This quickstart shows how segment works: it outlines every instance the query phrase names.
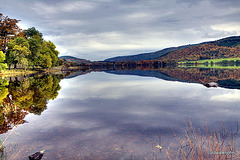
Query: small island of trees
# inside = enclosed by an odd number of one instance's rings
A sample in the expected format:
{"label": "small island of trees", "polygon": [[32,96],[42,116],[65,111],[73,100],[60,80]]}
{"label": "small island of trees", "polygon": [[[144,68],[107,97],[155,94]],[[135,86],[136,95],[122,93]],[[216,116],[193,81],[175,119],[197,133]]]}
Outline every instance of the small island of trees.
{"label": "small island of trees", "polygon": [[12,19],[0,13],[0,71],[7,69],[15,69],[20,68],[25,70],[29,69],[44,68],[49,68],[54,67],[59,65],[59,59],[58,57],[59,53],[56,49],[56,47],[53,42],[44,40],[43,38],[43,34],[34,27],[29,28],[23,31],[17,24],[20,20]]}

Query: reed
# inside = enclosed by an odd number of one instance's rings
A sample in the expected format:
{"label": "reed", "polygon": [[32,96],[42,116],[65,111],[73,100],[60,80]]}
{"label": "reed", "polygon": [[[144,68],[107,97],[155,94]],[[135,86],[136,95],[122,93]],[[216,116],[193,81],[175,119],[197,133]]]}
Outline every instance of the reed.
{"label": "reed", "polygon": [[220,160],[225,159],[239,159],[240,157],[235,141],[238,134],[238,124],[236,124],[236,129],[233,133],[233,131],[227,131],[226,126],[225,128],[224,122],[222,122],[222,126],[220,131],[216,130],[218,129],[210,130],[208,127],[205,119],[204,118],[205,123],[202,128],[202,132],[201,129],[195,129],[192,124],[190,120],[186,119],[186,126],[185,133],[184,137],[180,137],[180,138],[175,135],[175,137],[177,141],[170,144],[170,145],[166,151],[167,159],[170,160],[186,160],[190,159],[195,160],[209,160],[216,159]]}

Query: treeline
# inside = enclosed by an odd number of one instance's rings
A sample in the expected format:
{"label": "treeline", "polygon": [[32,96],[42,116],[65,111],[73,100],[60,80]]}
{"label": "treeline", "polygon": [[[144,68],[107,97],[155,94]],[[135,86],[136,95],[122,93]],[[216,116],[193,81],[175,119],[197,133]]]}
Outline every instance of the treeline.
{"label": "treeline", "polygon": [[44,40],[43,38],[43,34],[34,27],[29,28],[26,30],[22,30],[17,24],[19,20],[9,18],[0,13],[0,70],[6,69],[8,66],[8,69],[15,68],[21,68],[25,69],[32,68],[32,69],[39,68],[50,68],[59,65],[59,60],[58,56],[59,52],[56,49],[56,47],[53,42]]}
{"label": "treeline", "polygon": [[118,69],[126,69],[133,70],[137,69],[144,70],[148,70],[160,68],[163,68],[167,66],[176,66],[177,62],[178,61],[170,60],[141,60],[139,61],[128,61],[110,62],[94,62],[87,64],[89,66],[95,68],[101,68]]}
{"label": "treeline", "polygon": [[218,59],[217,61],[215,60],[208,59],[210,60],[198,61],[190,61],[180,62],[179,65],[188,66],[196,66],[196,67],[200,65],[208,66],[211,65],[209,66],[214,66],[214,65],[226,67],[229,66],[236,66],[236,67],[240,66],[240,61],[239,59],[235,60],[231,59]]}

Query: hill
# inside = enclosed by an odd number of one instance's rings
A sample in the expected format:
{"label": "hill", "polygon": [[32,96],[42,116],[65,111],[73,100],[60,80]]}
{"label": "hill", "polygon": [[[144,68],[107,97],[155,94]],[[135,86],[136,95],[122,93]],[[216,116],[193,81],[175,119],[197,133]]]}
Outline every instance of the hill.
{"label": "hill", "polygon": [[128,56],[122,56],[106,59],[105,61],[109,62],[126,61],[133,61],[148,60],[169,59],[178,61],[191,60],[211,59],[216,58],[235,58],[240,57],[240,36],[232,36],[234,37],[229,37],[214,41],[206,42],[201,43],[176,47],[167,48],[159,51],[134,55]]}
{"label": "hill", "polygon": [[229,37],[225,38],[215,41],[197,45],[182,49],[176,50],[168,54],[161,58],[162,59],[169,59],[179,61],[194,61],[207,59],[236,58],[240,58],[240,36],[235,36],[233,37]]}
{"label": "hill", "polygon": [[72,56],[63,56],[59,57],[59,59],[63,59],[68,62],[79,63],[87,63],[85,64],[90,63],[91,63],[91,61],[84,59],[77,58]]}
{"label": "hill", "polygon": [[235,47],[239,45],[240,43],[240,36],[231,36],[233,37],[222,38],[224,39],[217,40],[213,42],[212,43],[218,46],[233,47]]}
{"label": "hill", "polygon": [[103,61],[110,62],[127,61],[135,61],[146,60],[150,60],[159,59],[160,57],[165,55],[173,51],[181,49],[190,47],[191,46],[195,46],[193,45],[187,45],[183,46],[175,47],[168,48],[154,52],[148,53],[144,53],[135,55],[125,56],[121,56],[110,58]]}

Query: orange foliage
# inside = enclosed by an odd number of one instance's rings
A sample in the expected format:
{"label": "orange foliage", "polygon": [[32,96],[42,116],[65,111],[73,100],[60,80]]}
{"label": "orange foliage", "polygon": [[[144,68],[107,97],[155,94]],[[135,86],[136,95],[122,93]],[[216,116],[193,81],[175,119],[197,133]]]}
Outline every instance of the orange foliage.
{"label": "orange foliage", "polygon": [[183,61],[188,60],[192,61],[193,60],[212,59],[229,58],[240,58],[240,47],[231,47],[219,46],[212,44],[200,44],[202,45],[198,45],[187,48],[182,49],[174,51],[161,58],[162,59],[170,59],[178,61]]}
{"label": "orange foliage", "polygon": [[11,39],[14,39],[17,35],[22,36],[23,36],[22,30],[19,28],[17,24],[20,20],[12,19],[7,16],[2,16],[4,15],[0,13],[0,50],[2,50],[5,54],[6,52],[7,46]]}

